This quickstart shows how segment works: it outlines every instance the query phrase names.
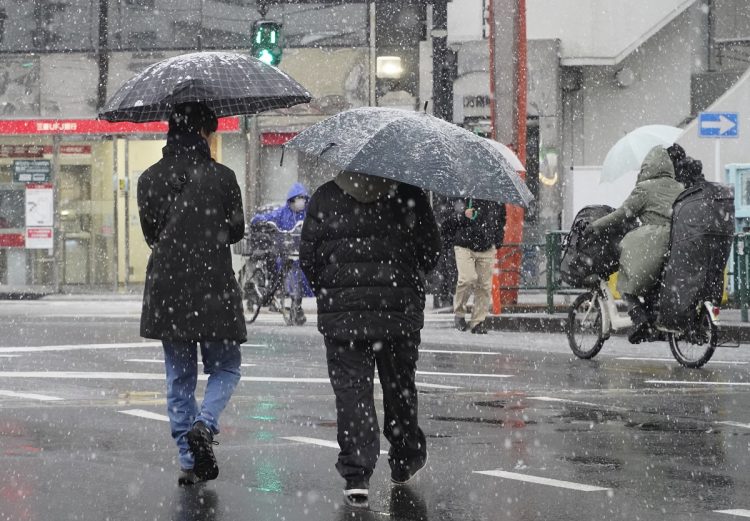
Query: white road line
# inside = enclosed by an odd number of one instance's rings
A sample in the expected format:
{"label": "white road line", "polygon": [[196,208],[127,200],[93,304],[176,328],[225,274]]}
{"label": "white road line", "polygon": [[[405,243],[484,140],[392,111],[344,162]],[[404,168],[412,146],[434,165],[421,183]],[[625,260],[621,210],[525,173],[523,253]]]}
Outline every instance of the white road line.
{"label": "white road line", "polygon": [[[675,358],[662,358],[640,357],[617,357],[616,360],[637,361],[666,362],[675,362]],[[739,365],[746,365],[750,362],[740,361],[711,361],[712,365],[716,364]]]}
{"label": "white road line", "polygon": [[750,518],[750,510],[744,509],[729,509],[727,510],[716,510],[713,512],[717,513]]}
{"label": "white road line", "polygon": [[117,412],[129,415],[143,418],[156,420],[168,422],[169,420],[168,416],[141,409],[133,409],[129,410],[121,410]]}
{"label": "white road line", "polygon": [[715,382],[693,381],[667,380],[646,380],[645,383],[653,384],[670,385],[686,385],[709,386],[750,386],[750,382]]}
{"label": "white road line", "polygon": [[[283,439],[290,441],[307,444],[326,447],[331,448],[340,449],[340,448],[337,442],[326,440],[314,438],[294,436],[289,437],[280,437]],[[387,454],[387,451],[381,450],[379,454]]]}
{"label": "white road line", "polygon": [[[130,348],[153,347],[161,347],[161,342],[134,342],[130,343],[115,343],[64,345],[38,346],[12,347],[0,347],[0,353],[16,353],[21,352],[25,353],[40,352],[67,351],[95,349],[117,349]],[[245,343],[240,346],[245,347],[268,347],[267,344],[249,344]]]}
{"label": "white road line", "polygon": [[[125,362],[144,363],[153,363],[164,364],[164,360],[160,359],[126,359]],[[241,367],[254,367],[258,364],[241,364]],[[199,359],[198,363],[203,364]]]}
{"label": "white road line", "polygon": [[30,399],[42,401],[56,401],[63,400],[63,398],[52,396],[39,394],[29,393],[24,393],[4,390],[0,390],[0,396],[5,396],[9,397]]}
{"label": "white road line", "polygon": [[474,473],[481,474],[508,479],[538,484],[586,492],[601,491],[610,491],[611,489],[607,488],[582,484],[571,482],[522,474],[497,470],[490,470],[488,471],[474,471]]}
{"label": "white road line", "polygon": [[0,358],[14,358],[19,357],[22,355],[14,354],[0,354]]}
{"label": "white road line", "polygon": [[610,406],[589,402],[551,397],[542,396],[540,397],[527,397],[528,400],[533,400],[537,401],[550,402],[566,403],[579,405],[583,405],[593,407],[600,408],[613,411],[627,411],[628,409],[620,407],[614,406]]}
{"label": "white road line", "polygon": [[437,389],[454,390],[461,389],[461,387],[457,386],[444,385],[421,382],[415,382],[416,387],[432,388]]}
{"label": "white road line", "polygon": [[0,353],[8,353],[25,352],[29,353],[34,352],[69,351],[75,350],[98,349],[111,349],[134,348],[161,346],[161,342],[135,342],[131,343],[88,344],[70,345],[33,346],[19,347],[0,347]]}
{"label": "white road line", "polygon": [[441,372],[421,371],[417,370],[415,374],[422,375],[447,376],[475,377],[503,378],[510,378],[514,375],[497,374],[477,373],[461,373]]}
{"label": "white road line", "polygon": [[419,353],[453,354],[479,355],[490,355],[501,356],[504,354],[499,352],[477,351],[468,351],[450,350],[428,349],[423,349],[419,348]]}
{"label": "white road line", "polygon": [[750,424],[737,422],[733,421],[716,421],[715,424],[725,425],[730,426],[748,429],[750,429]]}
{"label": "white road line", "polygon": [[[101,379],[124,380],[165,380],[165,375],[158,373],[123,372],[93,372],[71,371],[5,371],[0,373],[0,378],[36,378],[59,379]],[[301,377],[275,377],[253,376],[243,376],[240,381],[247,382],[276,383],[311,383],[330,384],[329,378]],[[456,390],[462,387],[416,382],[417,387]],[[208,375],[200,374],[197,379],[204,381],[208,379]]]}

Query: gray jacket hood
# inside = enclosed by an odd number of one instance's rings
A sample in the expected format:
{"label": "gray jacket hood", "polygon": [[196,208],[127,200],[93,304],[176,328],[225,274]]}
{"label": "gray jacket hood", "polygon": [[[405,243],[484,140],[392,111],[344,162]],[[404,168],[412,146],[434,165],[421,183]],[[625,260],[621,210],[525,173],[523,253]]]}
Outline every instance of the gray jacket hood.
{"label": "gray jacket hood", "polygon": [[342,190],[356,200],[362,203],[373,203],[396,188],[398,182],[388,179],[356,172],[342,171],[334,178],[335,184]]}

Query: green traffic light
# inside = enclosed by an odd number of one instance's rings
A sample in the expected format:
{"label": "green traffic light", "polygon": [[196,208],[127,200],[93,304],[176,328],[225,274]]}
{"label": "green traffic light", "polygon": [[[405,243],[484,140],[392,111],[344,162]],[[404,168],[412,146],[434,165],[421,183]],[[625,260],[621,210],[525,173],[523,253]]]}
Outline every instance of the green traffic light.
{"label": "green traffic light", "polygon": [[281,33],[281,24],[277,22],[265,20],[259,20],[253,26],[253,32],[251,54],[256,58],[265,63],[276,66],[280,63],[283,50],[283,37]]}

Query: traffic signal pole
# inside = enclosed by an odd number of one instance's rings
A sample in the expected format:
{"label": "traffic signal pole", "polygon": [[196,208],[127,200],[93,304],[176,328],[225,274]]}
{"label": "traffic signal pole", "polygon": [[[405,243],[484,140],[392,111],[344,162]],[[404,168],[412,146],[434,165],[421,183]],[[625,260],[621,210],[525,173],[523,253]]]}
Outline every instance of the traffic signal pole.
{"label": "traffic signal pole", "polygon": [[[491,107],[491,138],[511,147],[525,166],[526,160],[527,77],[526,0],[489,0],[490,87]],[[494,314],[501,313],[503,305],[517,303],[522,257],[524,210],[520,206],[506,205],[506,222],[503,247],[499,249],[497,269],[493,277],[492,305]]]}
{"label": "traffic signal pole", "polygon": [[431,34],[432,42],[433,86],[433,115],[452,123],[453,115],[453,80],[449,63],[449,53],[447,41],[447,0],[433,0],[433,21]]}

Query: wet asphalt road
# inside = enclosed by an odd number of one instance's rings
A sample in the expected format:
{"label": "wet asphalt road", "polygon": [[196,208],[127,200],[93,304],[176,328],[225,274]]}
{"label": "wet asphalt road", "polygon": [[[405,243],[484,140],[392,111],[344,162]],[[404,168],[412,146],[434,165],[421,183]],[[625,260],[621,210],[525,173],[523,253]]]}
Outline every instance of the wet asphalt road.
{"label": "wet asphalt road", "polygon": [[750,406],[750,350],[722,348],[704,370],[685,370],[671,360],[667,344],[633,348],[621,339],[610,339],[595,361],[572,358],[563,335],[500,333],[478,336],[452,330],[445,317],[431,316],[423,336],[418,375],[421,423],[428,437],[429,465],[412,486],[391,486],[386,462],[382,457],[371,482],[371,510],[356,514],[341,505],[342,482],[335,470],[335,414],[321,339],[313,325],[287,329],[271,316],[249,327],[251,338],[243,348],[244,378],[224,416],[217,454],[222,469],[218,480],[189,490],[176,486],[177,465],[166,419],[160,347],[138,337],[136,302],[5,302],[0,308],[0,520],[372,520],[574,520],[739,519],[750,516]]}

